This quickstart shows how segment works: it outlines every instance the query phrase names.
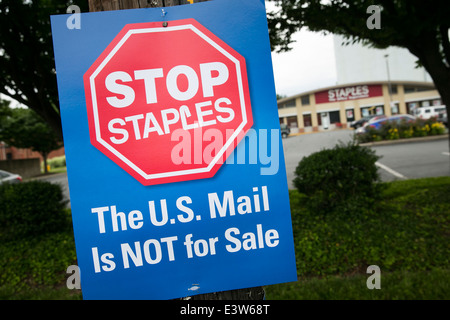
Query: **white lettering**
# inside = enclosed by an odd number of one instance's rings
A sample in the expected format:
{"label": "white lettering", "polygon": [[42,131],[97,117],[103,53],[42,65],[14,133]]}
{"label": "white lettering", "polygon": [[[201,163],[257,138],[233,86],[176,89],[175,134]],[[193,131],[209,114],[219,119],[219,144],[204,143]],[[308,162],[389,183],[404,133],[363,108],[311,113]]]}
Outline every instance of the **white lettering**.
{"label": "white lettering", "polygon": [[[167,89],[170,95],[175,99],[179,101],[186,101],[194,97],[198,91],[199,85],[199,80],[195,71],[195,70],[188,66],[184,65],[180,65],[171,69],[167,75],[166,83]],[[178,86],[177,80],[180,75],[184,75],[187,79],[188,83],[188,87],[186,91],[181,91]]]}
{"label": "white lettering", "polygon": [[[228,80],[229,76],[229,71],[226,65],[220,62],[213,62],[209,63],[200,64],[201,80],[202,78],[203,96],[206,97],[213,97],[214,95],[213,87],[218,86],[224,84]],[[219,74],[214,78],[212,75],[215,70]]]}
{"label": "white lettering", "polygon": [[141,79],[144,80],[146,99],[147,104],[157,103],[157,99],[156,86],[155,79],[163,77],[163,71],[162,67],[157,69],[137,70],[134,73],[136,81]]}
{"label": "white lettering", "polygon": [[121,71],[117,71],[108,75],[105,80],[105,85],[107,89],[111,92],[120,95],[125,96],[121,99],[115,96],[106,98],[107,102],[112,106],[116,108],[122,108],[130,106],[134,102],[135,98],[135,94],[134,90],[130,87],[126,85],[117,83],[117,81],[128,82],[132,81],[131,77],[128,73]]}

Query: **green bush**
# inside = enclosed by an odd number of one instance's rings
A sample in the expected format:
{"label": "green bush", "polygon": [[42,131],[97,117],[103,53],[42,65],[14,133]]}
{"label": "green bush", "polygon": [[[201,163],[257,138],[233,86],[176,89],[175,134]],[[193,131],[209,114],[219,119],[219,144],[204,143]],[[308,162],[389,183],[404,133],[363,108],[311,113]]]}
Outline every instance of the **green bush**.
{"label": "green bush", "polygon": [[59,185],[41,181],[32,181],[16,184],[6,184],[0,186],[0,241],[7,241],[25,238],[65,230],[70,226],[70,217],[65,209],[65,205],[61,188]]}
{"label": "green bush", "polygon": [[66,160],[65,156],[59,156],[61,157],[56,157],[47,160],[47,164],[52,168],[57,168],[66,167]]}
{"label": "green bush", "polygon": [[336,146],[332,149],[326,149],[304,158],[300,161],[295,171],[296,176],[293,182],[298,191],[304,194],[308,197],[307,206],[311,211],[318,213],[327,213],[336,210],[343,212],[358,212],[364,208],[370,207],[379,197],[380,191],[379,176],[375,163],[379,158],[371,149],[351,144],[345,145],[341,144]]}

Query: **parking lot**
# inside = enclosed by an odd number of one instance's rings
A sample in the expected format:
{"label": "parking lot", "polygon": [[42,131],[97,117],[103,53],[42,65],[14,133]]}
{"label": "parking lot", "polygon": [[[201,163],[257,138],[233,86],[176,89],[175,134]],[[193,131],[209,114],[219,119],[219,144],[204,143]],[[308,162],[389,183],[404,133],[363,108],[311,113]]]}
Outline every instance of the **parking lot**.
{"label": "parking lot", "polygon": [[[409,179],[429,177],[450,176],[450,156],[447,138],[435,141],[404,143],[398,144],[374,146],[372,147],[381,158],[377,163],[382,181],[392,181],[402,179]],[[295,169],[302,158],[320,150],[334,147],[338,142],[347,143],[353,140],[353,130],[336,130],[334,131],[322,132],[293,136],[283,139],[283,146],[286,166],[288,186],[290,189],[294,189],[293,182]],[[60,184],[63,188],[64,196],[66,200],[70,199],[66,172],[41,178],[51,182]]]}
{"label": "parking lot", "polygon": [[[370,147],[375,150],[376,154],[382,157],[377,163],[382,181],[390,181],[402,179],[409,179],[429,177],[450,176],[450,170],[449,147],[447,138],[435,141],[415,142],[374,146]],[[284,151],[286,166],[288,185],[290,189],[294,187],[292,182],[295,169],[302,158],[320,150],[333,147],[340,142],[347,143],[352,140],[354,130],[337,130],[335,131],[322,132],[292,136],[283,140]]]}

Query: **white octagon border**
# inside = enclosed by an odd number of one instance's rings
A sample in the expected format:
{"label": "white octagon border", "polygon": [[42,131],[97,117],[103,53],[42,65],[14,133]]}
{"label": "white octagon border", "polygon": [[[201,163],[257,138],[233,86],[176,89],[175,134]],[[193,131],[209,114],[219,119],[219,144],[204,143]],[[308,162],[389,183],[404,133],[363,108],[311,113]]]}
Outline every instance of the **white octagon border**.
{"label": "white octagon border", "polygon": [[[206,35],[191,24],[177,26],[154,28],[130,29],[97,68],[89,78],[90,82],[92,104],[93,108],[95,132],[96,140],[107,149],[141,176],[147,180],[163,178],[209,172],[221,158],[225,152],[234,141],[247,123],[247,118],[240,62],[223,48]],[[95,78],[128,39],[133,34],[164,32],[176,31],[189,29],[195,33],[234,63],[236,67],[238,86],[243,121],[238,127],[206,168],[200,168],[194,169],[173,171],[155,174],[148,174],[146,173],[103,139],[100,134],[100,130],[98,110],[96,95]]]}

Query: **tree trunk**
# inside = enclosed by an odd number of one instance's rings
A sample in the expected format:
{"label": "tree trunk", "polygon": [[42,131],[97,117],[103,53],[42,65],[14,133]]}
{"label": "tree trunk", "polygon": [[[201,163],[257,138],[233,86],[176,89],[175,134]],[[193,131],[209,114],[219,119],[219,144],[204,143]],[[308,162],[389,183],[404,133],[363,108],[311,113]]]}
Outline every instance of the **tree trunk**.
{"label": "tree trunk", "polygon": [[42,152],[41,154],[43,158],[44,166],[44,172],[46,175],[49,171],[48,172],[47,161],[48,153],[46,152]]}
{"label": "tree trunk", "polygon": [[[442,57],[439,43],[434,34],[426,34],[416,39],[418,40],[407,46],[410,52],[416,56],[420,61],[433,80],[434,84],[440,95],[443,103],[446,107],[448,117],[450,114],[450,67],[445,64]],[[449,138],[449,152],[450,150],[450,136]]]}
{"label": "tree trunk", "polygon": [[[90,12],[127,9],[140,8],[164,7],[208,1],[209,0],[89,0],[89,8]],[[208,294],[202,294],[184,298],[187,300],[263,300],[265,296],[264,288],[260,287],[256,287],[254,288],[242,289],[212,293]]]}

